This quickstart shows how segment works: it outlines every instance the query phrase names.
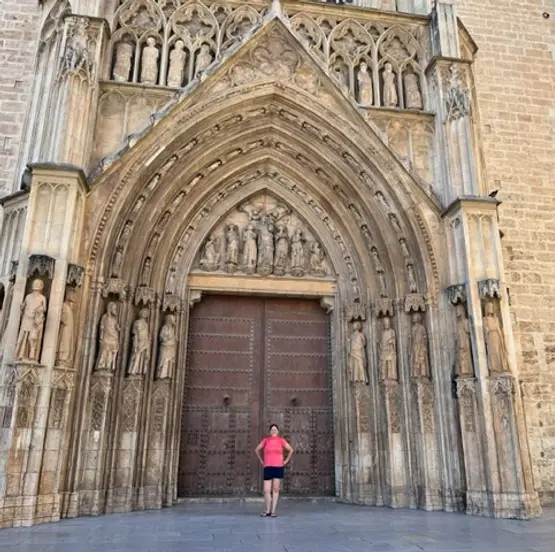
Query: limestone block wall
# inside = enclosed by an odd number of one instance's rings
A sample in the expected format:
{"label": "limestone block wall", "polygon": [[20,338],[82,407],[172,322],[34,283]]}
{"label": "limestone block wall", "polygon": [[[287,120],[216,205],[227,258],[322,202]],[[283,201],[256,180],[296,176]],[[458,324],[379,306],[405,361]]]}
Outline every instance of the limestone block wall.
{"label": "limestone block wall", "polygon": [[553,224],[555,212],[555,161],[553,137],[555,133],[555,110],[552,105],[555,89],[555,19],[553,1],[546,0],[458,0],[458,14],[479,48],[474,68],[483,143],[483,160],[489,190],[500,190],[497,197],[503,202],[499,210],[506,271],[505,284],[509,287],[519,366],[536,486],[540,489],[543,504],[555,504],[555,303],[555,232]]}
{"label": "limestone block wall", "polygon": [[2,46],[0,54],[0,63],[2,67],[0,74],[0,196],[11,192],[16,178],[15,173],[34,74],[34,65],[40,27],[42,9],[38,5],[37,0],[3,0],[0,7],[0,42]]}

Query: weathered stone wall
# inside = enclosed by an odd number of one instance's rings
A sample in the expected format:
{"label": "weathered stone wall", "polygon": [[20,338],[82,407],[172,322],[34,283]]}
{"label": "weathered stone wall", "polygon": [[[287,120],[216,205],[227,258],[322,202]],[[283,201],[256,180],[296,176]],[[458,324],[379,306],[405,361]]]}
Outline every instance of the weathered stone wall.
{"label": "weathered stone wall", "polygon": [[458,0],[458,14],[479,47],[475,69],[477,93],[479,100],[484,159],[489,190],[500,189],[498,197],[503,203],[500,209],[500,226],[505,235],[503,239],[506,282],[509,286],[521,377],[528,381],[523,386],[527,422],[536,484],[541,491],[543,504],[555,502],[555,302],[555,231],[553,223],[555,215],[555,157],[554,153],[555,115],[553,100],[555,96],[555,17],[552,0]]}
{"label": "weathered stone wall", "polygon": [[0,63],[2,67],[0,74],[0,196],[10,193],[16,177],[15,172],[18,159],[27,109],[32,88],[35,60],[42,10],[36,0],[2,0],[0,10]]}

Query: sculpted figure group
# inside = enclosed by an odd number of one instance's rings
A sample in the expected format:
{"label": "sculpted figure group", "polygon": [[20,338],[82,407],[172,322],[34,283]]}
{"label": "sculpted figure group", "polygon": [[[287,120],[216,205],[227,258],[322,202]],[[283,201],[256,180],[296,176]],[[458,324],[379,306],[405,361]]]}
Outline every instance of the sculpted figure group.
{"label": "sculpted figure group", "polygon": [[[381,318],[381,329],[378,341],[378,357],[379,377],[380,381],[395,381],[399,380],[398,371],[397,337],[389,316]],[[409,356],[411,377],[430,379],[428,339],[426,330],[420,313],[413,313],[412,318],[412,323],[409,346]],[[350,378],[353,383],[369,383],[369,378],[367,364],[366,338],[363,331],[363,323],[358,320],[353,322],[348,347],[349,368]]]}
{"label": "sculpted figure group", "polygon": [[[146,38],[146,42],[139,49],[139,58],[138,62],[139,68],[138,80],[141,84],[152,86],[160,84],[175,88],[180,88],[186,84],[187,76],[187,67],[191,55],[194,59],[192,64],[193,72],[192,78],[197,77],[209,67],[213,60],[213,55],[209,44],[201,44],[197,51],[192,53],[185,50],[185,43],[181,40],[177,40],[169,49],[167,76],[164,82],[160,83],[160,73],[161,63],[160,54],[162,49],[153,36]],[[117,82],[127,82],[134,81],[133,72],[135,45],[129,42],[121,41],[115,47],[115,59],[112,71],[112,77]]]}
{"label": "sculpted figure group", "polygon": [[224,270],[231,274],[240,271],[249,274],[272,275],[281,276],[288,274],[298,277],[308,275],[319,278],[326,277],[329,272],[325,253],[319,243],[306,238],[305,231],[298,225],[290,232],[287,225],[280,220],[289,211],[281,204],[266,214],[260,206],[244,205],[239,209],[248,214],[248,219],[242,231],[235,222],[226,222],[221,236],[216,233],[211,234],[204,244],[199,264],[202,270],[210,272]]}
{"label": "sculpted figure group", "polygon": [[[95,371],[115,371],[117,356],[120,350],[121,327],[118,321],[118,310],[117,303],[111,302],[107,304],[106,313],[102,316],[99,327],[99,349],[95,367]],[[132,376],[147,374],[151,358],[151,348],[152,348],[148,309],[142,309],[131,328],[131,350],[127,370],[127,375]],[[157,379],[171,379],[174,375],[177,352],[176,320],[174,314],[167,314],[159,333],[159,347],[156,374]]]}

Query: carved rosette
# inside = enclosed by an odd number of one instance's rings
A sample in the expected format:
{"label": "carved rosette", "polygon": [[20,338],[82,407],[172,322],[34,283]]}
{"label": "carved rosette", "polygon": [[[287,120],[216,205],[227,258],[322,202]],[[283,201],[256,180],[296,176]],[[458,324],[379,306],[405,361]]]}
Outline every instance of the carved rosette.
{"label": "carved rosette", "polygon": [[38,254],[32,254],[29,258],[29,262],[27,272],[27,276],[30,277],[36,276],[41,277],[45,277],[49,279],[52,279],[54,275],[55,263],[55,259],[46,255]]}

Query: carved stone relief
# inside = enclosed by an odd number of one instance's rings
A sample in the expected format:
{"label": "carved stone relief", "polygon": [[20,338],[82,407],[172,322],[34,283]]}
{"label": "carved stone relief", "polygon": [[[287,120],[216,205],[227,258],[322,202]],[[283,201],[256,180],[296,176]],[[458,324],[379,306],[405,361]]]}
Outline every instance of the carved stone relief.
{"label": "carved stone relief", "polygon": [[467,117],[470,113],[470,108],[471,104],[470,99],[470,93],[463,83],[461,79],[459,68],[453,64],[449,68],[448,86],[445,95],[445,101],[446,119],[449,121],[456,120],[462,117]]}
{"label": "carved stone relief", "polygon": [[332,274],[326,255],[318,241],[314,238],[301,219],[288,207],[270,195],[264,194],[249,200],[227,216],[225,222],[213,230],[205,242],[197,265],[200,270],[211,272],[221,272],[267,275],[324,278]]}
{"label": "carved stone relief", "polygon": [[66,19],[67,28],[64,49],[60,62],[59,73],[59,77],[63,78],[68,75],[81,73],[91,84],[94,78],[95,68],[96,29],[91,28],[88,18],[72,16]]}
{"label": "carved stone relief", "polygon": [[47,302],[45,297],[42,292],[44,288],[44,284],[41,280],[37,279],[32,282],[32,292],[25,297],[21,307],[22,317],[16,347],[16,359],[22,361],[38,362],[41,351]]}

